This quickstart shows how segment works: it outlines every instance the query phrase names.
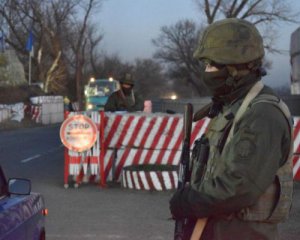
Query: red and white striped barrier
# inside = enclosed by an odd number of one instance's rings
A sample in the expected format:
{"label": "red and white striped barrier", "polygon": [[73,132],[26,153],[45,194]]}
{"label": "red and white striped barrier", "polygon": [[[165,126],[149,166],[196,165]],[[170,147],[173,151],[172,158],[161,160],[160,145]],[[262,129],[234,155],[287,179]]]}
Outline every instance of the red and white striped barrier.
{"label": "red and white striped barrier", "polygon": [[175,169],[156,171],[153,169],[149,171],[145,170],[139,170],[130,168],[133,166],[129,166],[122,169],[122,187],[131,189],[144,190],[154,190],[159,191],[176,189],[178,180],[178,175],[176,169]]}
{"label": "red and white striped barrier", "polygon": [[[124,167],[129,165],[152,164],[161,164],[178,165],[181,153],[183,119],[182,115],[131,113],[122,114],[102,112],[103,117],[100,122],[100,114],[94,111],[93,122],[96,119],[99,130],[99,141],[93,148],[91,153],[82,153],[80,163],[76,162],[79,167],[74,167],[77,169],[86,164],[84,168],[87,169],[87,165],[93,166],[90,170],[91,173],[96,175],[102,172],[102,181],[111,180],[120,180],[121,172]],[[300,163],[299,159],[300,151],[300,119],[295,116],[294,131],[294,178],[300,181]],[[209,122],[208,118],[195,122],[192,126],[191,142],[193,142],[203,134]],[[68,157],[73,164],[72,156],[69,152],[65,157],[67,166],[69,161]],[[78,175],[78,171],[70,171],[65,175],[65,180],[68,174],[73,175]],[[99,164],[102,162],[103,166],[99,166]],[[101,172],[100,167],[103,167]]]}
{"label": "red and white striped barrier", "polygon": [[293,166],[293,176],[295,180],[300,180],[300,118],[298,117],[294,117],[294,149]]}
{"label": "red and white striped barrier", "polygon": [[36,123],[40,123],[41,121],[41,116],[42,106],[40,105],[31,105],[31,116],[32,120],[36,122]]}

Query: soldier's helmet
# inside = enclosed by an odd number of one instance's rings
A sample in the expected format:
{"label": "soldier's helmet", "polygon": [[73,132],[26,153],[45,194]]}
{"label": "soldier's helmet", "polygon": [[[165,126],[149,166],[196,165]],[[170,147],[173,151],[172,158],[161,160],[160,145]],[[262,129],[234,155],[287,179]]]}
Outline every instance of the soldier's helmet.
{"label": "soldier's helmet", "polygon": [[263,40],[257,28],[251,23],[247,21],[235,18],[230,18],[218,21],[217,21],[208,26],[204,32],[196,50],[194,53],[194,57],[200,60],[207,59],[216,63],[227,65],[228,64],[242,64],[263,58],[264,54]]}
{"label": "soldier's helmet", "polygon": [[134,79],[133,78],[132,74],[128,73],[127,73],[118,81],[121,83],[132,85],[136,84],[135,83]]}

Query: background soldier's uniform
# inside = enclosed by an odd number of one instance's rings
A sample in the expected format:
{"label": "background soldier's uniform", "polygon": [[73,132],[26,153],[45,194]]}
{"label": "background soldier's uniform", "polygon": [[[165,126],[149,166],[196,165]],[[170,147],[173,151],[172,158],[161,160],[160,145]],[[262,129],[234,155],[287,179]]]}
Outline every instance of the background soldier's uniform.
{"label": "background soldier's uniform", "polygon": [[118,111],[126,111],[130,112],[137,111],[143,111],[144,106],[144,102],[141,96],[138,94],[134,92],[133,94],[133,98],[132,99],[132,95],[123,97],[120,92],[120,90],[118,90],[110,95],[106,104],[104,108],[105,111],[109,111],[113,112]]}
{"label": "background soldier's uniform", "polygon": [[[139,111],[143,111],[144,109],[144,101],[140,94],[137,94],[139,93],[133,91],[133,87],[135,84],[133,77],[130,73],[126,73],[120,80],[121,88],[117,91],[111,94],[108,99],[107,102],[104,107],[104,110],[113,112],[118,111],[126,111],[130,112]],[[122,90],[122,84],[126,84],[132,86],[131,90],[127,93],[125,92],[126,88]]]}

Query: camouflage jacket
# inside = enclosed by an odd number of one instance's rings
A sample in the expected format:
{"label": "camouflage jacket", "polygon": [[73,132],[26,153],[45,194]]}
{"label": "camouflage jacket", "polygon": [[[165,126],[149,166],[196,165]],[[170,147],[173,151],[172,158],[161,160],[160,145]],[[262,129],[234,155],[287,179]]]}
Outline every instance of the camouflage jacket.
{"label": "camouflage jacket", "polygon": [[[248,240],[267,239],[271,240],[278,239],[277,225],[276,221],[268,221],[279,200],[280,184],[276,183],[272,193],[265,203],[261,212],[247,212],[252,206],[256,206],[261,196],[265,196],[268,189],[273,185],[278,171],[285,163],[290,153],[291,141],[291,130],[286,118],[280,109],[270,103],[262,102],[255,104],[250,104],[239,121],[235,125],[231,140],[225,145],[221,137],[236,114],[244,99],[240,99],[233,104],[225,106],[218,116],[212,119],[207,134],[210,145],[210,152],[206,170],[204,176],[197,176],[197,163],[194,162],[191,185],[176,193],[171,200],[171,206],[177,217],[200,218],[209,218],[201,240],[239,239]],[[263,94],[273,95],[272,90],[265,86],[256,98]],[[290,178],[292,171],[291,166],[287,174]],[[288,192],[292,191],[292,186],[288,186]]]}
{"label": "camouflage jacket", "polygon": [[139,111],[143,111],[144,107],[144,102],[141,96],[135,92],[133,92],[133,94],[129,96],[125,96],[118,90],[110,95],[104,107],[104,110],[113,112],[118,111],[126,111],[130,112]]}

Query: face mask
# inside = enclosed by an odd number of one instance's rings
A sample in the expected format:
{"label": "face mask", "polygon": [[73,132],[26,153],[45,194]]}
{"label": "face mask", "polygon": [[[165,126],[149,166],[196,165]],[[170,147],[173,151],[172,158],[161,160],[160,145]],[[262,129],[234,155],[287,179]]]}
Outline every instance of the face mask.
{"label": "face mask", "polygon": [[204,83],[208,88],[213,96],[218,97],[216,96],[221,96],[227,94],[231,91],[231,87],[229,87],[226,83],[226,81],[229,76],[229,75],[228,71],[226,67],[224,67],[218,71],[212,72],[204,72],[203,79]]}
{"label": "face mask", "polygon": [[126,86],[126,88],[122,86],[122,90],[124,94],[128,96],[129,95],[130,95],[133,88],[134,87],[127,88]]}

